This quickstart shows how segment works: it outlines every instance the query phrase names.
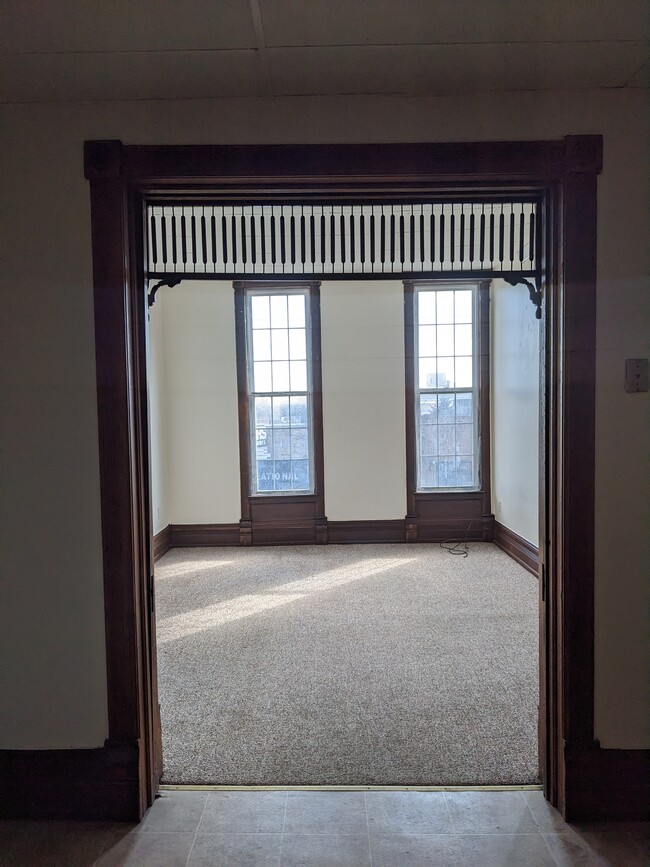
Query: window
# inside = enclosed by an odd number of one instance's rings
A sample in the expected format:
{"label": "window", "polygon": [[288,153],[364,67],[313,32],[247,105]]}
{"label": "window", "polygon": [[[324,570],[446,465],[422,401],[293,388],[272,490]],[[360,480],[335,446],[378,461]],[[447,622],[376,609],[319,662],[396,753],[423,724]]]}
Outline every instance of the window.
{"label": "window", "polygon": [[477,332],[478,289],[477,285],[436,286],[416,284],[414,293],[416,446],[417,456],[417,491],[452,490],[477,490],[480,486],[479,459]]}
{"label": "window", "polygon": [[246,289],[246,341],[251,449],[251,494],[314,493],[313,430],[311,356],[310,301],[308,288],[288,289]]}

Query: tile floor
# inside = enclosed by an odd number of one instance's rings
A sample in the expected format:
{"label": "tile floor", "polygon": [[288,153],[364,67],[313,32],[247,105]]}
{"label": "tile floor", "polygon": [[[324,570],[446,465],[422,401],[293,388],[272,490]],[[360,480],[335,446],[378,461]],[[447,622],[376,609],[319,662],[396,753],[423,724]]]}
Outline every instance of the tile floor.
{"label": "tile floor", "polygon": [[479,865],[485,867],[564,867],[570,865],[609,865],[627,867],[649,864],[650,823],[567,826],[537,791],[517,792],[238,792],[164,791],[139,826],[51,822],[0,822],[0,864],[14,867],[109,867],[139,865],[150,867],[188,867],[227,865],[370,865],[376,867],[419,865]]}

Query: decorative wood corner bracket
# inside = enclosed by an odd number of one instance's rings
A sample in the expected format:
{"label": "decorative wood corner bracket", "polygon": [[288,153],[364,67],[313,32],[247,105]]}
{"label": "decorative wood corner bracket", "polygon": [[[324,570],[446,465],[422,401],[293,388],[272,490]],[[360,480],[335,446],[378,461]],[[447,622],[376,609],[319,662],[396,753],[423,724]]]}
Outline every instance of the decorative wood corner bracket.
{"label": "decorative wood corner bracket", "polygon": [[536,287],[534,283],[527,279],[515,274],[510,275],[502,274],[501,277],[507,283],[512,286],[523,284],[528,288],[530,299],[535,308],[535,318],[539,320],[542,316],[541,306],[542,302],[542,290]]}
{"label": "decorative wood corner bracket", "polygon": [[181,278],[173,278],[169,278],[163,279],[158,282],[149,290],[147,298],[148,302],[148,307],[151,308],[155,301],[157,292],[162,286],[173,287],[177,285],[181,282]]}

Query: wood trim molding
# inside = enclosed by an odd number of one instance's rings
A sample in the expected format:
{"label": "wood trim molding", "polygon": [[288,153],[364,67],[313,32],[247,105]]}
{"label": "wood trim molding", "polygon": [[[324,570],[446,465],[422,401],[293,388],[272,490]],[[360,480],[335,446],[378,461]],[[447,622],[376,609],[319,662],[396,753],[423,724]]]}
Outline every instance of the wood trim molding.
{"label": "wood trim molding", "polygon": [[61,820],[65,819],[128,822],[138,822],[142,815],[138,795],[138,781],[140,777],[140,748],[137,742],[118,743],[107,741],[104,747],[95,749],[50,750],[0,750],[0,818],[4,820],[52,819]]}
{"label": "wood trim molding", "polygon": [[539,549],[519,535],[502,524],[495,520],[493,540],[495,544],[532,574],[538,577],[539,565]]}
{"label": "wood trim molding", "polygon": [[328,538],[330,543],[340,544],[387,543],[405,543],[405,521],[398,519],[379,519],[375,520],[328,521]]}
{"label": "wood trim molding", "polygon": [[625,750],[602,749],[596,741],[587,747],[565,744],[566,783],[564,815],[568,822],[593,821],[650,821],[650,750]]}
{"label": "wood trim molding", "polygon": [[170,525],[170,548],[214,546],[215,547],[240,545],[240,527],[238,523],[228,524],[196,524],[182,525],[174,524]]}
{"label": "wood trim molding", "polygon": [[[218,197],[249,201],[254,198],[358,198],[369,195],[414,196],[474,189],[498,193],[513,190],[538,193],[544,202],[544,233],[549,243],[545,254],[543,324],[546,369],[545,382],[546,508],[545,543],[540,555],[549,582],[543,598],[541,687],[543,772],[547,795],[561,810],[575,809],[574,798],[576,765],[565,759],[565,746],[584,750],[593,742],[594,682],[594,466],[596,239],[597,176],[602,164],[602,136],[570,136],[556,141],[335,145],[207,146],[125,146],[119,141],[84,143],[86,177],[90,180],[93,258],[109,723],[110,738],[141,743],[139,777],[133,784],[141,812],[151,803],[156,789],[149,731],[155,696],[155,670],[150,653],[152,619],[146,602],[149,573],[142,538],[150,538],[151,517],[140,464],[146,451],[147,422],[143,407],[143,353],[144,311],[142,209],[145,201],[199,201]],[[418,529],[409,510],[404,533],[412,537]],[[585,751],[585,761],[599,761]]]}
{"label": "wood trim molding", "polygon": [[152,546],[154,562],[158,561],[171,547],[171,525],[168,525],[153,536],[153,546]]}

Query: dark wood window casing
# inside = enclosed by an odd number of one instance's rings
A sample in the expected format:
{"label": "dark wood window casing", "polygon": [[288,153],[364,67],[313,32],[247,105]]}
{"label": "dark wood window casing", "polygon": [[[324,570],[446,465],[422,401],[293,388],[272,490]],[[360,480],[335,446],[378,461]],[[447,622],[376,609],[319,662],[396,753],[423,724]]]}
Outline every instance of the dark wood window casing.
{"label": "dark wood window casing", "polygon": [[[240,544],[304,544],[325,543],[327,539],[327,523],[324,511],[324,476],[320,310],[320,281],[270,281],[236,281],[234,285],[238,398],[241,498]],[[251,476],[251,425],[248,374],[249,367],[247,355],[247,290],[266,290],[274,293],[284,289],[290,292],[297,289],[308,290],[308,306],[310,345],[307,362],[311,372],[311,410],[312,436],[311,459],[313,463],[313,493],[275,493],[267,495],[252,493]]]}
{"label": "dark wood window casing", "polygon": [[475,490],[443,490],[417,491],[416,373],[415,306],[416,287],[445,285],[451,288],[455,284],[451,281],[409,280],[404,282],[405,374],[406,396],[406,460],[407,494],[406,541],[440,541],[448,538],[489,541],[493,539],[494,517],[491,513],[490,457],[489,350],[489,280],[472,281],[477,286],[478,296],[477,310],[478,322],[475,329],[478,382],[479,477],[479,487]]}

